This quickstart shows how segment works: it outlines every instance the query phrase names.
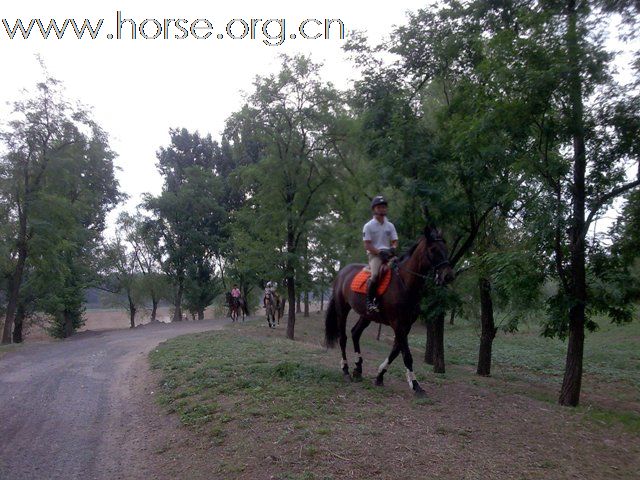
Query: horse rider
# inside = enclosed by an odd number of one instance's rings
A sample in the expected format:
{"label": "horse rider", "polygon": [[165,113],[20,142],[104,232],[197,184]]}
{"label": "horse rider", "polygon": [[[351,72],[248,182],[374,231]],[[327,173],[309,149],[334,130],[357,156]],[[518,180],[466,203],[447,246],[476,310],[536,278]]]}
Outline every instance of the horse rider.
{"label": "horse rider", "polygon": [[235,306],[239,305],[239,301],[241,297],[241,292],[237,284],[234,284],[230,293],[230,298],[232,305],[236,305]]}
{"label": "horse rider", "polygon": [[371,203],[371,209],[373,213],[373,218],[363,226],[363,239],[368,258],[369,267],[371,272],[370,282],[367,290],[366,303],[368,312],[378,312],[379,308],[377,303],[376,294],[377,283],[381,266],[394,256],[398,243],[398,236],[394,225],[386,218],[387,214],[388,204],[386,200],[383,196],[379,195],[374,197]]}
{"label": "horse rider", "polygon": [[235,299],[239,299],[241,296],[241,292],[238,287],[237,284],[234,284],[232,289],[231,292],[231,296]]}
{"label": "horse rider", "polygon": [[266,299],[269,298],[273,302],[276,286],[275,287],[275,282],[268,281],[266,284],[263,299],[263,305],[266,309]]}

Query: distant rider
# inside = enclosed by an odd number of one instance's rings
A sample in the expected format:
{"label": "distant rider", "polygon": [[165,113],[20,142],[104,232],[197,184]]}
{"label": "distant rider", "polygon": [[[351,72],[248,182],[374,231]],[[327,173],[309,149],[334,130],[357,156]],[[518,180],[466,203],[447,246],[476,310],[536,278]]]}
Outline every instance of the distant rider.
{"label": "distant rider", "polygon": [[368,312],[378,312],[379,309],[376,298],[376,291],[379,272],[382,265],[395,255],[395,250],[398,244],[398,236],[394,225],[386,219],[388,204],[386,200],[383,196],[378,195],[374,197],[371,203],[371,207],[373,214],[373,218],[363,226],[363,236],[364,246],[367,252],[369,267],[371,271],[371,279],[367,290],[366,303]]}
{"label": "distant rider", "polygon": [[263,305],[266,309],[266,299],[270,297],[270,301],[273,301],[273,297],[275,293],[275,282],[268,281],[265,287],[265,289],[263,299]]}

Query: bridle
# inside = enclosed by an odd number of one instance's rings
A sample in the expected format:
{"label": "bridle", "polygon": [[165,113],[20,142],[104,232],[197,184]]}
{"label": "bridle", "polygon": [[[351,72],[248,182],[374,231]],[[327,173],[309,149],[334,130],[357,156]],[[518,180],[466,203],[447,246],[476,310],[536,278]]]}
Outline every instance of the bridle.
{"label": "bridle", "polygon": [[450,266],[450,263],[448,259],[445,259],[436,265],[431,267],[433,270],[437,270],[442,267],[445,266]]}
{"label": "bridle", "polygon": [[[397,268],[404,270],[408,273],[427,280],[431,278],[431,276],[427,275],[417,272],[415,272],[402,266],[396,262]],[[450,261],[446,258],[434,266],[433,264],[430,268],[431,271],[436,271],[440,268],[444,266],[450,266]],[[443,241],[443,237],[437,237],[433,238],[433,242]]]}

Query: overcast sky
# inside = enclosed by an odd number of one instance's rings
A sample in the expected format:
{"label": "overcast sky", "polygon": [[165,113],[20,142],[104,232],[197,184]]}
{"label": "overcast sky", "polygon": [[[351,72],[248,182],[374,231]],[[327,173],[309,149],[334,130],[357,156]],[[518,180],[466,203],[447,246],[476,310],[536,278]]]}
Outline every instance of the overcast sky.
{"label": "overcast sky", "polygon": [[[0,59],[4,74],[0,78],[0,119],[9,110],[5,102],[17,98],[22,88],[32,88],[42,77],[35,53],[42,56],[52,76],[64,82],[68,98],[78,100],[92,107],[94,118],[110,134],[112,149],[117,153],[118,177],[122,190],[131,196],[127,208],[135,206],[144,192],[159,193],[161,180],[155,168],[155,150],[168,143],[168,128],[182,127],[219,137],[226,118],[242,105],[243,92],[251,92],[253,77],[276,71],[279,53],[304,53],[325,64],[324,76],[338,87],[345,88],[354,74],[352,65],[341,50],[344,43],[332,29],[332,39],[307,40],[290,38],[304,19],[341,19],[347,31],[366,30],[373,42],[388,36],[394,25],[404,23],[407,12],[433,4],[433,0],[398,0],[381,4],[368,1],[326,0],[315,2],[273,2],[238,0],[234,2],[144,0],[128,1],[24,0],[19,2],[3,2],[0,20],[6,19],[11,28],[19,18],[27,26],[31,19],[40,18],[46,27],[52,17],[61,25],[66,18],[73,18],[81,24],[87,17],[95,27],[99,19],[104,19],[98,38],[77,40],[70,27],[63,39],[43,40],[36,26],[28,40],[7,38],[4,25],[0,24]],[[174,37],[183,33],[171,24],[168,39],[143,39],[130,40],[130,23],[123,24],[124,39],[108,39],[107,34],[116,32],[116,11],[124,18],[136,20],[138,28],[145,19],[156,20],[162,25],[166,19],[209,20],[213,25],[211,37],[205,40],[190,38],[179,40]],[[286,37],[281,46],[266,46],[260,29],[266,19],[285,19]],[[255,22],[256,38],[230,39],[224,29],[231,19],[242,19],[251,25],[251,19],[263,19]],[[147,22],[145,34],[150,37],[156,33],[155,23]],[[241,35],[242,24],[237,20],[231,33]],[[310,35],[320,31],[315,24],[309,24],[306,31]],[[267,32],[274,36],[279,32],[279,25],[274,23]],[[207,29],[195,31],[200,36],[205,36]]]}
{"label": "overcast sky", "polygon": [[[137,203],[144,192],[160,192],[161,180],[155,169],[155,151],[168,143],[169,127],[182,127],[219,137],[226,118],[242,105],[243,92],[251,92],[253,77],[276,71],[279,53],[304,53],[323,63],[325,78],[343,89],[353,75],[353,68],[342,51],[344,41],[338,38],[337,26],[333,23],[330,39],[305,40],[300,38],[297,26],[305,19],[342,19],[346,32],[365,29],[373,40],[389,34],[393,25],[403,23],[407,10],[415,10],[428,4],[429,0],[397,0],[383,5],[366,1],[325,0],[316,2],[272,2],[239,0],[234,2],[177,1],[27,1],[3,3],[0,21],[5,18],[12,28],[20,18],[26,27],[32,18],[39,18],[46,26],[53,17],[61,24],[67,17],[82,22],[86,17],[95,26],[100,18],[105,19],[98,38],[77,40],[70,27],[61,41],[55,38],[44,40],[36,26],[29,39],[8,39],[4,25],[0,25],[0,60],[4,70],[0,81],[0,113],[7,113],[6,102],[17,98],[22,88],[30,88],[43,77],[34,55],[40,53],[52,75],[64,83],[67,96],[93,107],[94,118],[110,134],[112,149],[118,153],[117,165],[121,168],[118,176],[122,189],[130,195],[129,208]],[[122,32],[130,37],[106,39],[109,32],[116,33],[116,13],[120,9],[123,18],[136,20],[138,28],[144,19],[154,19],[163,24],[165,19],[208,19],[214,25],[209,39],[175,39],[183,33],[171,24],[168,39],[143,39],[130,40],[131,24],[125,23]],[[286,40],[279,46],[264,45],[261,29],[264,22],[255,22],[256,38],[230,39],[225,31],[227,21],[241,18],[251,25],[251,19],[285,19]],[[151,38],[157,31],[154,22],[147,22],[144,33]],[[309,23],[305,31],[309,36],[323,30],[314,23]],[[243,24],[237,20],[231,32],[236,36],[242,35]],[[274,37],[280,32],[280,25],[274,22],[267,31]],[[207,35],[206,23],[200,21],[198,36]],[[290,33],[298,33],[298,38],[291,40]],[[217,33],[225,34],[225,38],[218,40]]]}

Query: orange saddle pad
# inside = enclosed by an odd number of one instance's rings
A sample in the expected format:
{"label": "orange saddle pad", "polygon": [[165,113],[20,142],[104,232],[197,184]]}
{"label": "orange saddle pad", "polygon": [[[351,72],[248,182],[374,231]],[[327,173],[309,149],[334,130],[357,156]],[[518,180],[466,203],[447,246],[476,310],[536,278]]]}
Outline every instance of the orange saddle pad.
{"label": "orange saddle pad", "polygon": [[[353,292],[365,294],[367,293],[367,283],[372,273],[366,267],[356,274],[351,283],[351,288]],[[378,280],[377,295],[380,296],[387,290],[391,280],[391,269],[385,268],[382,272],[382,277]]]}

